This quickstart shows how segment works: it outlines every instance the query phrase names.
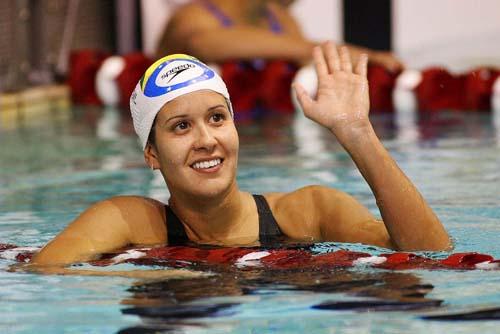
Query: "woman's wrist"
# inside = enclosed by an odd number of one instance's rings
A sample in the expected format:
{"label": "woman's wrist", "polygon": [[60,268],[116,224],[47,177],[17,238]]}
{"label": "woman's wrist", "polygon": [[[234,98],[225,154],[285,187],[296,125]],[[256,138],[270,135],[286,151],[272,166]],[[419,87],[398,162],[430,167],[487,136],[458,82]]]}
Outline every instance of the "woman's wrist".
{"label": "woman's wrist", "polygon": [[378,137],[377,137],[373,128],[369,120],[364,120],[339,127],[330,129],[337,139],[342,146],[349,152],[352,150],[357,150],[360,145],[362,145],[368,141],[377,140],[378,142]]}

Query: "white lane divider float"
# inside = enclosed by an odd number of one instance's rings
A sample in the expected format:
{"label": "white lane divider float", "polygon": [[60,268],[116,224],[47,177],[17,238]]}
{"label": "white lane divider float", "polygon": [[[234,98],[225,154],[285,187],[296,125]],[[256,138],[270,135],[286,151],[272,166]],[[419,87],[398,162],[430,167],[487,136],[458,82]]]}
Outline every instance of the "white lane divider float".
{"label": "white lane divider float", "polygon": [[255,266],[259,266],[260,264],[260,259],[267,256],[271,254],[270,252],[266,251],[260,251],[256,252],[253,252],[245,255],[238,259],[235,263],[236,267]]}

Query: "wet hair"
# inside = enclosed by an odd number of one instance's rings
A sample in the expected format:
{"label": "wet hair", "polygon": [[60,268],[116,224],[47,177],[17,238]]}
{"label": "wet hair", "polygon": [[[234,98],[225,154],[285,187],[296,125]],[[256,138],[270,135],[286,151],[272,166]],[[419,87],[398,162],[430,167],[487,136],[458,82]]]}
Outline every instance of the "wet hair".
{"label": "wet hair", "polygon": [[147,142],[155,148],[156,148],[156,139],[155,132],[156,116],[155,119],[153,121],[150,132],[148,136]]}

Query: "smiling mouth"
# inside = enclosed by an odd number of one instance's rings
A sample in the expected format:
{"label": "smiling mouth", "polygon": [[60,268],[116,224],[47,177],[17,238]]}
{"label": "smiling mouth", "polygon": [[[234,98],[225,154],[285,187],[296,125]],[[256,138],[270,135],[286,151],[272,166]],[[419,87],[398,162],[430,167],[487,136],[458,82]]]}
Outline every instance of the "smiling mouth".
{"label": "smiling mouth", "polygon": [[205,170],[213,168],[219,166],[223,161],[223,159],[218,158],[216,159],[209,160],[197,162],[191,165],[192,168],[196,170]]}

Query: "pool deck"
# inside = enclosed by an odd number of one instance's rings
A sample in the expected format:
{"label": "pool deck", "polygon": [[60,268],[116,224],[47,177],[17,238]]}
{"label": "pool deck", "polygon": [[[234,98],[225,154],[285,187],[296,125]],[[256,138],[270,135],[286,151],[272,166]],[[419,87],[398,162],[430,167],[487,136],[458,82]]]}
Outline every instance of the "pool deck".
{"label": "pool deck", "polygon": [[10,128],[15,127],[24,120],[32,118],[37,118],[43,114],[49,112],[65,110],[70,110],[71,102],[70,90],[68,86],[59,84],[60,85],[47,85],[31,87],[20,91],[0,93],[0,127],[5,128]]}

